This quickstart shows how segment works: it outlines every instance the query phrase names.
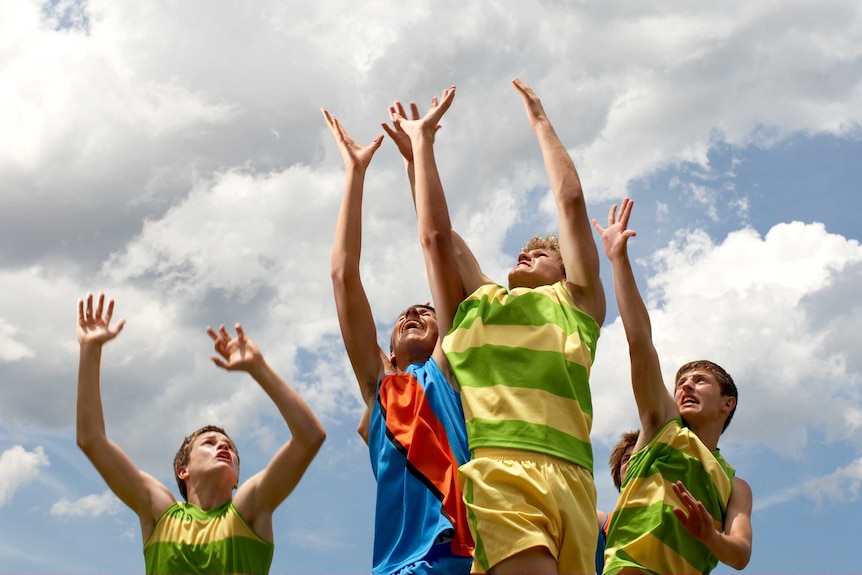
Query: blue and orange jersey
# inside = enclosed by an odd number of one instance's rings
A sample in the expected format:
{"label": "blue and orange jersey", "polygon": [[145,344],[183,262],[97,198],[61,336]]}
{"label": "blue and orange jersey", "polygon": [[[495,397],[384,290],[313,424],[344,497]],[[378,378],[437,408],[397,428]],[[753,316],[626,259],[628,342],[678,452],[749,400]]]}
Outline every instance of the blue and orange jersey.
{"label": "blue and orange jersey", "polygon": [[377,494],[373,565],[373,574],[390,574],[427,556],[436,543],[451,540],[450,549],[453,556],[470,557],[474,546],[466,519],[466,510],[458,483],[458,467],[469,459],[465,426],[459,394],[452,389],[436,362],[432,357],[425,364],[413,364],[404,372],[384,374],[378,384],[376,400],[372,413],[369,434],[369,446],[372,466],[377,482]]}

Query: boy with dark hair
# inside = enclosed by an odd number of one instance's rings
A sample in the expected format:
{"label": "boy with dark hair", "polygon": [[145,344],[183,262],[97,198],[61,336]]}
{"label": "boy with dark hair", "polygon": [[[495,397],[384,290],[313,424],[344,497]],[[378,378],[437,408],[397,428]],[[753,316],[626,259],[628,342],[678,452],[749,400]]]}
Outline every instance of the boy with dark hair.
{"label": "boy with dark hair", "polygon": [[239,457],[233,442],[220,427],[206,426],[184,440],[174,462],[175,475],[185,503],[179,503],[164,484],[137,468],[124,452],[106,437],[100,390],[101,348],[123,330],[125,319],[111,325],[114,303],[100,294],[95,307],[92,293],[85,300],[78,300],[78,340],[80,344],[77,407],[77,442],[117,497],[138,514],[144,545],[145,569],[147,574],[209,573],[268,573],[273,553],[272,513],[297,484],[325,439],[323,428],[300,396],[272,370],[255,344],[246,337],[240,325],[236,325],[237,337],[231,337],[222,325],[218,332],[207,327],[218,355],[211,357],[217,366],[230,371],[247,371],[276,404],[293,436],[280,448],[266,467],[237,488],[239,477]]}
{"label": "boy with dark hair", "polygon": [[719,453],[717,444],[736,408],[737,394],[732,378],[718,365],[704,360],[687,363],[677,373],[673,396],[669,393],[663,382],[658,355],[652,340],[650,318],[636,284],[627,251],[627,241],[636,234],[628,226],[633,202],[626,197],[617,213],[617,205],[611,207],[606,230],[593,220],[594,227],[600,233],[605,253],[612,264],[616,298],[630,350],[632,384],[641,422],[641,431],[622,484],[622,492],[610,524],[604,573],[709,573],[719,561],[738,569],[744,568],[750,559],[752,538],[751,522],[752,494],[749,485],[739,478]]}
{"label": "boy with dark hair", "polygon": [[[440,324],[437,312],[428,305],[412,305],[396,318],[387,355],[378,345],[374,319],[360,276],[362,201],[365,173],[384,136],[380,135],[364,148],[353,141],[336,118],[323,109],[324,117],[334,136],[346,168],[345,191],[338,218],[332,253],[331,274],[339,323],[347,352],[366,406],[358,431],[367,442],[377,486],[372,574],[377,575],[423,573],[466,574],[470,568],[473,543],[467,524],[465,508],[457,479],[457,468],[469,458],[460,397],[440,343],[449,325]],[[409,140],[399,129],[386,127],[404,157],[412,186],[414,169],[413,152]],[[438,304],[438,293],[433,282],[430,286],[434,303]]]}

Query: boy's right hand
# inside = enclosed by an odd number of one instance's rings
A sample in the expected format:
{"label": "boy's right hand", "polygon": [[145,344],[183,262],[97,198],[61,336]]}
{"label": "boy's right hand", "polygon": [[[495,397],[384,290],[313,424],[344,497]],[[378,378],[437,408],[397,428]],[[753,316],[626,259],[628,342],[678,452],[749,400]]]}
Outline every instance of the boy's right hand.
{"label": "boy's right hand", "polygon": [[99,294],[96,307],[94,308],[94,297],[92,293],[88,293],[86,299],[86,308],[84,300],[78,300],[78,312],[77,333],[78,341],[81,346],[92,344],[102,345],[116,337],[122,330],[125,324],[125,319],[120,320],[114,327],[110,326],[114,305],[114,299],[109,300],[106,311],[104,306],[105,298],[103,293]]}
{"label": "boy's right hand", "polygon": [[334,136],[343,160],[347,168],[354,168],[367,169],[374,154],[381,145],[383,138],[382,134],[378,135],[368,146],[361,146],[351,139],[336,117],[332,116],[326,109],[321,108],[325,121],[332,132]]}
{"label": "boy's right hand", "polygon": [[619,210],[619,214],[617,214],[617,206],[615,203],[610,209],[608,219],[608,227],[603,229],[595,218],[592,221],[594,228],[600,233],[603,246],[605,253],[609,260],[613,261],[618,258],[627,256],[627,242],[629,238],[635,236],[636,232],[628,228],[628,224],[634,201],[629,198],[624,198]]}

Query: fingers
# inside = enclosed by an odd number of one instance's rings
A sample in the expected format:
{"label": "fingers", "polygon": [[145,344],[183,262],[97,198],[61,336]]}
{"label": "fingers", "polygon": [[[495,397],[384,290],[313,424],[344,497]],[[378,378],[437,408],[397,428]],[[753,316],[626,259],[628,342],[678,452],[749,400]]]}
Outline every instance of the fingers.
{"label": "fingers", "polygon": [[616,216],[617,204],[613,204],[610,209],[609,211],[608,220],[608,227],[610,227],[614,225],[616,220]]}
{"label": "fingers", "polygon": [[217,356],[211,356],[211,360],[213,361],[216,366],[226,370],[230,370],[230,364],[223,359]]}
{"label": "fingers", "polygon": [[[110,299],[108,303],[107,311],[105,317],[105,323],[110,324],[113,315],[114,307],[114,300]],[[102,304],[104,299],[103,295],[100,295],[99,306],[97,313],[100,316],[102,312]]]}
{"label": "fingers", "polygon": [[93,294],[88,292],[86,302],[85,319],[93,319]]}
{"label": "fingers", "polygon": [[245,343],[246,339],[246,337],[242,326],[238,323],[235,324],[235,329],[237,333],[237,338],[241,343]]}
{"label": "fingers", "polygon": [[326,123],[329,128],[334,131],[334,127],[333,118],[330,114],[325,108],[321,108],[321,111],[324,117]]}
{"label": "fingers", "polygon": [[[411,116],[412,120],[419,120],[421,117],[419,113],[419,109],[416,103],[414,102],[410,102]],[[402,115],[404,115],[403,112]],[[399,105],[400,107],[400,102]]]}
{"label": "fingers", "polygon": [[224,325],[222,324],[219,329],[219,333],[221,337],[222,338],[229,341],[231,338],[230,334],[227,331]]}
{"label": "fingers", "polygon": [[78,323],[83,322],[84,318],[84,303],[83,299],[79,299],[78,302]]}
{"label": "fingers", "polygon": [[104,306],[104,302],[105,298],[104,293],[100,292],[98,298],[97,303],[96,316],[94,317],[100,318],[102,317]]}
{"label": "fingers", "polygon": [[213,341],[216,342],[218,341],[219,337],[215,330],[210,326],[207,326],[206,331]]}
{"label": "fingers", "polygon": [[126,323],[126,319],[121,319],[116,325],[111,332],[114,336],[118,335],[123,329]]}
{"label": "fingers", "polygon": [[597,231],[600,235],[604,233],[605,229],[598,223],[597,219],[593,218],[592,221],[593,226]]}

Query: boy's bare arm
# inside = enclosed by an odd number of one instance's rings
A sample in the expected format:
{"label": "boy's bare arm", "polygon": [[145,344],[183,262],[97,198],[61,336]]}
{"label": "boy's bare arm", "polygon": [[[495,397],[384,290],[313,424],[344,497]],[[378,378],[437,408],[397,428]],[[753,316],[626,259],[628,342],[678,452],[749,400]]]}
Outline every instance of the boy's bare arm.
{"label": "boy's bare arm", "polygon": [[361,147],[351,139],[335,117],[323,110],[324,117],[334,136],[345,164],[346,173],[344,194],[339,212],[331,259],[331,274],[338,318],[344,343],[365,403],[370,404],[375,394],[377,382],[382,374],[392,367],[383,361],[384,355],[377,344],[377,334],[370,306],[361,280],[359,267],[361,248],[362,224],[362,203],[365,173],[374,153],[380,146],[383,136],[379,134],[369,146]]}
{"label": "boy's bare arm", "polygon": [[554,194],[559,216],[559,238],[561,255],[566,271],[566,279],[575,302],[602,326],[606,312],[606,300],[599,273],[599,255],[593,238],[580,180],[572,159],[560,141],[542,106],[540,99],[531,88],[516,78],[512,83],[523,99],[528,120],[538,139],[552,190]]}
{"label": "boy's bare arm", "polygon": [[[452,230],[452,243],[459,275],[462,281],[463,293],[470,294],[482,285],[496,283],[483,273],[475,257],[462,237]],[[415,185],[415,168],[414,157],[410,138],[397,123],[390,124],[382,123],[383,128],[397,146],[404,160],[412,197],[415,205],[416,198]],[[406,113],[403,106],[399,101],[389,108],[390,117],[399,116],[406,118]],[[421,118],[416,103],[410,102],[411,120],[417,120]],[[435,128],[435,133],[442,127],[438,124]]]}
{"label": "boy's bare arm", "polygon": [[244,371],[250,374],[276,405],[291,433],[291,439],[284,443],[264,469],[243,483],[236,492],[234,503],[243,516],[260,535],[272,541],[272,513],[294,489],[325,440],[325,430],[298,393],[291,387],[268,365],[259,349],[245,334],[241,326],[236,324],[237,337],[232,337],[222,325],[218,332],[208,327],[207,332],[213,340],[218,354],[212,358],[216,365],[230,371]]}
{"label": "boy's bare arm", "polygon": [[464,239],[452,229],[452,243],[459,275],[462,283],[465,296],[471,294],[481,286],[489,284],[497,285],[495,281],[483,273],[479,264],[475,256]]}
{"label": "boy's bare arm", "polygon": [[734,476],[732,494],[727,506],[723,533],[716,530],[712,517],[701,502],[697,501],[680,481],[673,485],[674,492],[683,504],[684,509],[674,509],[674,513],[690,534],[704,543],[716,557],[720,561],[736,569],[740,570],[746,567],[750,559],[752,547],[752,529],[750,519],[753,500],[750,486],[743,480]]}
{"label": "boy's bare arm", "polygon": [[641,430],[635,450],[646,444],[665,422],[679,415],[677,406],[664,384],[659,359],[652,340],[650,319],[645,305],[637,287],[627,251],[627,240],[635,235],[635,231],[628,228],[628,224],[633,202],[627,198],[623,200],[618,217],[616,204],[610,209],[607,228],[603,229],[595,219],[592,224],[600,234],[605,253],[612,264],[616,300],[629,345],[632,385],[641,423]]}
{"label": "boy's bare arm", "polygon": [[453,101],[455,90],[454,86],[443,91],[440,101],[435,97],[429,110],[424,117],[411,121],[390,108],[393,122],[409,136],[412,147],[415,175],[415,205],[417,213],[420,242],[422,246],[428,279],[436,311],[437,321],[441,338],[450,330],[456,310],[464,297],[464,289],[459,277],[452,244],[452,228],[445,196],[436,163],[434,152],[434,138],[440,120]]}
{"label": "boy's bare arm", "polygon": [[103,345],[118,335],[124,326],[124,319],[111,326],[114,301],[109,299],[106,309],[104,295],[100,294],[94,307],[93,294],[88,294],[86,301],[78,300],[78,339],[80,346],[80,359],[78,376],[76,429],[77,443],[99,472],[115,495],[137,514],[141,522],[142,534],[145,541],[152,532],[158,518],[175,500],[169,489],[149,475],[139,470],[124,452],[106,436],[100,390],[100,364]]}

